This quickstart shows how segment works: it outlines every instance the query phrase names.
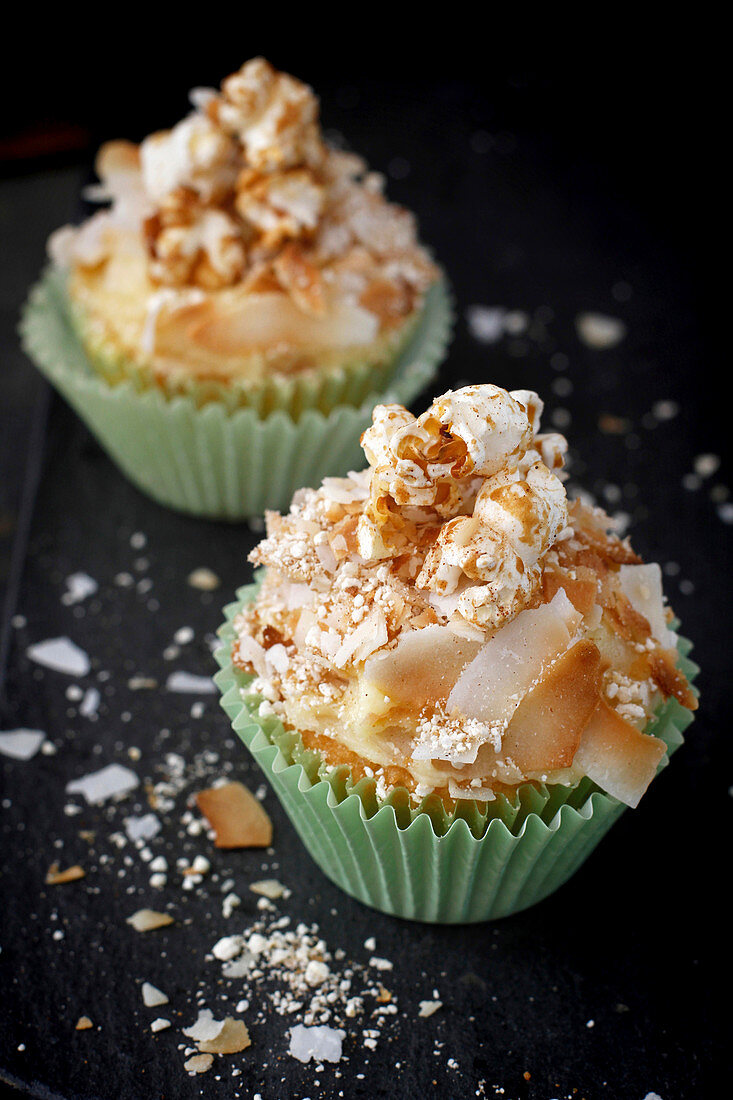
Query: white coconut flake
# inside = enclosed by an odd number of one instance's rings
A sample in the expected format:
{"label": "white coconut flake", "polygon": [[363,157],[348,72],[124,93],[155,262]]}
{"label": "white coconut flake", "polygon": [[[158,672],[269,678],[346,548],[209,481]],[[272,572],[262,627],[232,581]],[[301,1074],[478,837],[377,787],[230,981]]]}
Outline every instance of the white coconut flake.
{"label": "white coconut flake", "polygon": [[153,1007],[168,1003],[169,999],[166,994],[150,983],[144,982],[141,990],[143,1002],[146,1007]]}
{"label": "white coconut flake", "polygon": [[182,1029],[182,1034],[192,1039],[197,1043],[212,1041],[219,1035],[224,1026],[225,1021],[218,1021],[214,1019],[212,1011],[205,1008],[200,1010],[198,1017],[194,1024],[187,1028]]}
{"label": "white coconut flake", "polygon": [[100,692],[95,688],[92,687],[87,690],[79,707],[79,712],[82,717],[91,717],[96,714],[101,700]]}
{"label": "white coconut flake", "polygon": [[466,308],[466,319],[470,334],[475,339],[482,343],[491,344],[499,341],[504,336],[504,318],[506,311],[504,307],[490,307],[482,305],[473,305]]}
{"label": "white coconut flake", "polygon": [[81,649],[66,637],[61,637],[37,643],[29,647],[26,651],[27,656],[34,662],[52,670],[75,676],[86,676],[90,670],[90,660],[86,652]]}
{"label": "white coconut flake", "polygon": [[617,318],[602,314],[589,312],[580,314],[576,318],[576,330],[579,338],[586,346],[597,349],[606,349],[614,347],[624,339],[627,330],[624,322]]}
{"label": "white coconut flake", "polygon": [[291,1029],[290,1038],[289,1053],[301,1062],[306,1063],[313,1059],[317,1062],[328,1062],[335,1063],[340,1061],[342,1054],[342,1044],[346,1032],[326,1026],[306,1027],[302,1025],[298,1025]]}
{"label": "white coconut flake", "polygon": [[0,732],[0,754],[19,760],[27,760],[32,758],[38,751],[44,741],[46,735],[41,731],[25,729],[18,729],[13,731]]}
{"label": "white coconut flake", "polygon": [[68,606],[78,603],[97,592],[98,588],[98,582],[84,572],[79,572],[70,575],[66,579],[67,590],[61,597],[62,603]]}
{"label": "white coconut flake", "polygon": [[[160,832],[162,825],[159,819],[154,813],[151,812],[140,816],[131,816],[124,819],[124,825],[125,831],[129,839],[134,842],[148,840],[153,838]],[[151,863],[151,869],[155,870],[160,869],[155,867]]]}
{"label": "white coconut flake", "polygon": [[185,671],[178,671],[171,674],[166,681],[166,690],[173,692],[199,694],[207,694],[214,693],[216,689],[212,678],[193,674]]}
{"label": "white coconut flake", "polygon": [[221,583],[220,578],[211,570],[206,567],[199,567],[189,574],[187,581],[190,586],[203,591],[210,591],[216,589]]}
{"label": "white coconut flake", "polygon": [[245,943],[243,936],[239,935],[233,935],[224,937],[217,942],[212,949],[212,954],[218,959],[222,961],[227,961],[233,958],[242,951]]}
{"label": "white coconut flake", "polygon": [[133,771],[119,764],[112,764],[67,784],[66,792],[71,794],[78,793],[83,795],[89,804],[97,804],[110,798],[125,795],[139,786],[139,779]]}
{"label": "white coconut flake", "polygon": [[279,881],[272,879],[267,880],[263,880],[250,884],[250,890],[255,893],[266,897],[272,900],[276,900],[282,897],[286,893],[286,889]]}
{"label": "white coconut flake", "polygon": [[418,1016],[421,1018],[429,1018],[439,1010],[442,1006],[442,1002],[439,1000],[419,1001],[419,1007]]}
{"label": "white coconut flake", "polygon": [[156,1032],[169,1028],[171,1024],[170,1020],[163,1018],[157,1018],[150,1024],[151,1031]]}
{"label": "white coconut flake", "polygon": [[391,971],[393,968],[393,963],[386,959],[374,956],[369,961],[370,966],[380,971]]}

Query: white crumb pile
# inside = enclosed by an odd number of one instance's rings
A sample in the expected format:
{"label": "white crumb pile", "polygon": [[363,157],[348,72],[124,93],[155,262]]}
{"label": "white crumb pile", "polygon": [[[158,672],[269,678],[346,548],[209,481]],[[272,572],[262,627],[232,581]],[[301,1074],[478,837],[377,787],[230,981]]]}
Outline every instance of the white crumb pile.
{"label": "white crumb pile", "polygon": [[241,981],[246,990],[259,989],[265,996],[269,1010],[309,1028],[324,1026],[342,1028],[350,1035],[358,1034],[361,1027],[363,1044],[369,1049],[375,1049],[383,1028],[398,1011],[396,999],[380,978],[381,972],[393,966],[385,960],[372,959],[366,965],[348,961],[342,949],[331,952],[320,934],[318,924],[294,923],[288,915],[255,922],[243,933],[224,937],[214,944],[211,953],[221,964],[221,975],[231,983]]}

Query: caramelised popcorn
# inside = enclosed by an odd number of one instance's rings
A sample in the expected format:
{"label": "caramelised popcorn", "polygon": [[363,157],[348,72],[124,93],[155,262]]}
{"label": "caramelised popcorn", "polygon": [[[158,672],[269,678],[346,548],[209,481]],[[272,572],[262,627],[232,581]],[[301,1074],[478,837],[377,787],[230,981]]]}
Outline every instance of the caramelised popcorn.
{"label": "caramelised popcorn", "polygon": [[443,596],[451,596],[462,585],[456,608],[465,619],[477,625],[495,625],[515,614],[532,599],[542,575],[541,559],[566,525],[567,513],[564,487],[540,457],[544,452],[555,466],[561,465],[566,446],[562,437],[553,436],[549,445],[537,434],[543,404],[537,395],[528,391],[508,392],[494,386],[473,386],[443,395],[417,419],[399,406],[380,406],[375,410],[373,426],[364,433],[363,448],[373,470],[368,506],[359,520],[359,550],[365,558],[387,558],[413,538],[415,508],[445,519],[414,583]]}
{"label": "caramelised popcorn", "polygon": [[215,208],[202,207],[191,191],[179,187],[165,196],[156,213],[145,221],[144,230],[149,243],[151,276],[160,283],[170,285],[194,284],[202,288],[217,289],[228,285],[243,275],[246,259],[246,251],[238,225],[228,214]]}
{"label": "caramelised popcorn", "polygon": [[140,147],[140,159],[144,188],[155,203],[163,203],[171,193],[183,188],[195,193],[203,203],[215,203],[224,197],[234,185],[237,174],[237,147],[234,141],[203,114],[194,112],[168,131],[152,134],[143,141]]}
{"label": "caramelised popcorn", "polygon": [[318,101],[311,88],[289,75],[277,72],[264,58],[255,58],[246,64],[236,73],[224,80],[220,96],[212,98],[206,106],[208,116],[226,132],[235,137],[243,147],[247,163],[256,170],[267,173],[304,164],[318,165],[324,154],[318,123]]}
{"label": "caramelised popcorn", "polygon": [[235,620],[234,664],[255,676],[248,689],[260,697],[263,714],[276,714],[332,767],[347,763],[355,777],[369,777],[382,797],[394,786],[406,787],[415,802],[434,790],[449,799],[468,798],[486,801],[524,781],[575,783],[583,774],[631,805],[638,803],[664,752],[664,743],[643,732],[659,701],[672,695],[692,710],[697,703],[676,663],[676,640],[665,613],[658,565],[642,565],[627,542],[610,533],[610,517],[576,500],[569,506],[558,474],[567,446],[562,436],[540,434],[541,400],[534,392],[484,385],[446,393],[417,419],[400,405],[378,406],[361,441],[370,467],[297,493],[288,515],[266,514],[267,534],[250,559],[268,568],[256,597]]}
{"label": "caramelised popcorn", "polygon": [[276,70],[263,58],[255,58],[222,82],[221,90],[196,89],[190,94],[194,110],[170,130],[151,134],[138,147],[116,142],[102,148],[97,166],[103,182],[95,197],[113,202],[112,210],[78,230],[66,230],[54,240],[55,257],[70,266],[97,267],[119,247],[111,228],[140,229],[145,248],[145,278],[153,284],[174,288],[200,288],[208,292],[237,288],[246,293],[284,293],[306,316],[321,317],[343,305],[358,306],[384,333],[402,324],[421,303],[422,296],[437,278],[437,270],[418,243],[413,216],[383,198],[383,177],[368,172],[361,158],[328,147],[320,133],[317,98],[307,85]]}

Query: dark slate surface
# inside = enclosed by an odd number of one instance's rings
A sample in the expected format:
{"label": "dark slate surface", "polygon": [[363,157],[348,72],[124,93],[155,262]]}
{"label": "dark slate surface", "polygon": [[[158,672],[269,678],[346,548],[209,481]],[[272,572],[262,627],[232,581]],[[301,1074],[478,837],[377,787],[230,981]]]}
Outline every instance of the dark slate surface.
{"label": "dark slate surface", "polygon": [[[460,929],[407,924],[365,909],[332,887],[306,855],[273,796],[264,797],[275,826],[275,854],[216,852],[202,837],[180,837],[186,790],[150,848],[169,859],[206,852],[213,871],[196,891],[184,892],[174,871],[162,892],[149,887],[149,870],[131,847],[118,851],[108,838],[127,814],[146,809],[141,791],[119,804],[66,815],[66,782],[115,760],[156,778],[168,751],[193,760],[208,747],[220,756],[202,779],[230,772],[256,788],[261,778],[233,738],[214,696],[205,696],[202,716],[191,717],[193,697],[127,687],[135,673],[164,680],[176,667],[206,675],[214,670],[206,638],[220,625],[221,607],[251,575],[245,556],[257,537],[248,528],[200,522],[167,512],[129,486],[61,401],[53,400],[38,493],[17,592],[11,591],[9,660],[0,729],[41,728],[58,751],[23,763],[1,758],[0,1077],[37,1096],[72,1098],[303,1097],[601,1097],[640,1100],[653,1091],[666,1100],[713,1095],[723,1051],[724,1021],[714,998],[724,958],[722,890],[731,774],[726,738],[730,532],[719,511],[728,478],[726,409],[713,385],[690,217],[671,234],[647,178],[634,181],[631,147],[622,166],[589,142],[579,154],[560,132],[542,126],[542,92],[494,107],[475,90],[458,83],[424,88],[323,89],[327,124],[340,128],[380,169],[391,169],[390,194],[417,209],[426,238],[450,273],[460,310],[456,338],[436,392],[466,379],[535,388],[548,400],[546,423],[568,411],[574,478],[599,497],[617,485],[636,549],[665,566],[668,595],[696,647],[703,707],[680,752],[635,812],[628,812],[573,881],[535,909],[494,924]],[[364,1048],[359,1028],[345,1040],[345,1061],[321,1072],[287,1057],[287,1020],[270,1011],[265,990],[250,992],[253,1047],[196,1078],[185,1076],[179,1029],[195,1020],[197,991],[218,1016],[246,993],[240,982],[227,989],[206,953],[220,936],[246,928],[257,914],[246,884],[265,875],[277,877],[293,891],[278,907],[297,921],[317,922],[330,948],[366,964],[368,936],[395,966],[385,981],[399,1004],[374,1053]],[[2,183],[2,213],[18,277],[3,284],[3,398],[0,408],[6,529],[17,519],[30,424],[43,398],[35,376],[14,351],[13,319],[49,227],[67,217],[74,174],[30,176]],[[469,334],[463,312],[473,303],[508,306],[547,321],[526,334],[483,346]],[[78,680],[33,666],[24,652],[31,643],[66,634],[92,656],[92,673]],[[613,350],[593,351],[578,342],[573,319],[586,308],[614,314],[628,325],[628,337]],[[132,933],[124,918],[143,905],[171,909],[177,924],[145,937]],[[98,580],[99,592],[75,608],[61,603],[65,577],[79,570]],[[695,490],[682,485],[699,453],[724,454],[722,469]],[[44,887],[45,871],[54,859],[87,867],[87,878],[68,886]],[[102,692],[98,720],[84,718],[65,692],[74,683]],[[186,584],[189,571],[204,564],[221,577],[220,589],[203,595]],[[244,903],[227,921],[222,917],[220,882],[233,877]],[[143,1009],[139,987],[147,979],[171,996],[161,1009]],[[162,653],[180,626],[193,626],[196,639],[169,661]],[[429,1020],[417,1019],[417,1006],[437,988],[444,1008]],[[678,414],[663,422],[649,414],[659,399],[676,402]],[[153,1037],[147,1025],[155,1015],[169,1016],[175,1026]],[[598,430],[606,414],[627,420],[618,435]],[[94,1031],[73,1031],[81,1014],[92,1017]],[[135,531],[147,536],[144,550],[130,546]],[[135,576],[132,588],[114,582],[125,571]],[[27,234],[11,230],[29,218]]]}

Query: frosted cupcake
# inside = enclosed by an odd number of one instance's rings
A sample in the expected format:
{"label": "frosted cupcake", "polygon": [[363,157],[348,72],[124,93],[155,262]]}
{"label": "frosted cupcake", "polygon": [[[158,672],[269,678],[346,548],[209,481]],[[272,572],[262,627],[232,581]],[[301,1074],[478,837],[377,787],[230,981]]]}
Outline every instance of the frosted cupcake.
{"label": "frosted cupcake", "polygon": [[[317,98],[308,86],[256,58],[223,81],[220,90],[198,89],[192,93],[193,112],[170,130],[150,135],[138,146],[120,140],[103,146],[96,161],[100,181],[90,197],[110,205],[76,228],[65,227],[51,236],[49,249],[71,325],[93,376],[106,383],[114,399],[130,392],[167,399],[186,395],[195,410],[218,404],[220,414],[250,408],[260,420],[279,410],[296,423],[308,409],[327,417],[337,409],[356,409],[392,384],[409,400],[430,376],[446,348],[449,314],[440,272],[418,241],[413,215],[385,200],[382,181],[359,157],[328,146],[319,127]],[[105,442],[114,412],[102,424],[92,416],[92,426]],[[38,362],[51,373],[48,348]],[[84,416],[84,401],[72,391],[72,399]]]}
{"label": "frosted cupcake", "polygon": [[[510,912],[550,892],[571,873],[623,807],[637,805],[697,705],[663,598],[660,568],[641,561],[603,512],[567,498],[562,478],[566,439],[538,431],[543,402],[531,391],[507,392],[488,384],[446,393],[417,419],[399,405],[378,406],[362,443],[369,468],[296,495],[288,515],[267,514],[267,535],[251,559],[267,568],[262,583],[231,610],[230,654],[223,655],[225,702],[251,740],[264,735],[292,767],[272,766],[273,782],[298,769],[310,785],[297,796],[278,790],[302,835],[313,836],[307,797],[319,799],[321,840],[314,853],[326,872],[370,904],[420,919],[473,919]],[[350,866],[326,854],[328,840],[344,829],[339,816],[348,800],[359,804]],[[381,825],[378,854],[370,824],[391,812],[389,844]],[[371,885],[360,885],[354,869],[361,862]],[[479,858],[492,868],[482,880],[475,875]],[[409,856],[412,832],[418,849]]]}

